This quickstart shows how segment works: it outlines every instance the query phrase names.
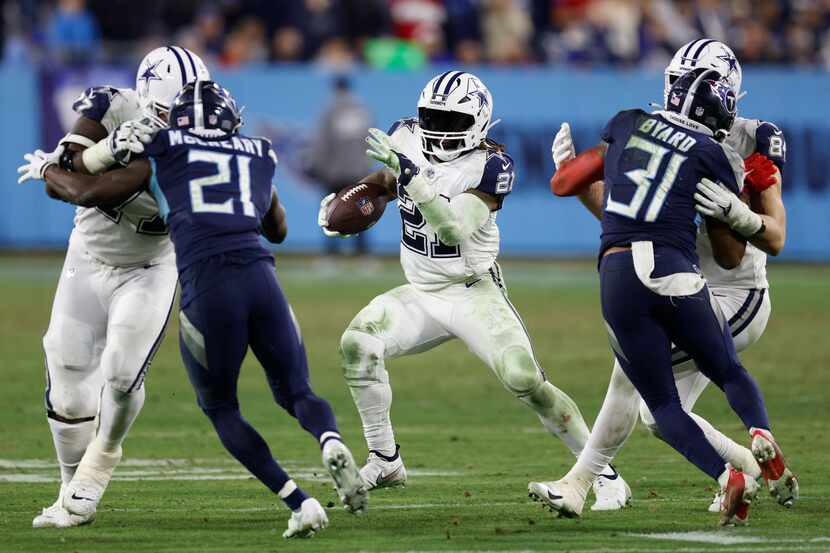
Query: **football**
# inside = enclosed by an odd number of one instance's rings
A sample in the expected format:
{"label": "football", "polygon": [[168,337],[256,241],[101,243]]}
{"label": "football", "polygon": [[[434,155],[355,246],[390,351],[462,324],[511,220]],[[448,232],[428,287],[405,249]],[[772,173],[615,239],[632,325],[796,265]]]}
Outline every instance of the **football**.
{"label": "football", "polygon": [[371,183],[359,183],[340,190],[329,205],[328,212],[328,229],[344,234],[355,234],[366,230],[375,224],[383,214],[388,198],[387,190],[379,184]]}

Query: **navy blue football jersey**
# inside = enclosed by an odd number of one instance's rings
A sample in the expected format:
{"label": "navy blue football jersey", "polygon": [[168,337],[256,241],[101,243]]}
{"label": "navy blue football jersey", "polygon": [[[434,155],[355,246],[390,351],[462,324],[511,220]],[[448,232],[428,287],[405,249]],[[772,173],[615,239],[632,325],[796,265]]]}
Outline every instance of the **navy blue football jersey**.
{"label": "navy blue football jersey", "polygon": [[169,227],[177,258],[177,264],[180,271],[195,261],[217,254],[236,250],[255,249],[266,255],[271,255],[261,242],[259,230],[261,221],[271,204],[272,182],[277,161],[268,139],[235,135],[231,137],[209,138],[200,137],[185,130],[166,129],[159,132],[146,150],[153,168],[150,188],[159,206],[159,211]]}
{"label": "navy blue football jersey", "polygon": [[636,241],[647,241],[681,250],[693,263],[697,263],[696,240],[698,219],[694,199],[697,183],[704,177],[720,183],[736,194],[740,192],[736,170],[742,163],[739,157],[709,136],[688,126],[672,122],[658,112],[649,114],[641,110],[620,111],[607,125],[601,136],[608,146],[604,164],[605,198],[603,208],[601,253],[610,247],[628,245]]}

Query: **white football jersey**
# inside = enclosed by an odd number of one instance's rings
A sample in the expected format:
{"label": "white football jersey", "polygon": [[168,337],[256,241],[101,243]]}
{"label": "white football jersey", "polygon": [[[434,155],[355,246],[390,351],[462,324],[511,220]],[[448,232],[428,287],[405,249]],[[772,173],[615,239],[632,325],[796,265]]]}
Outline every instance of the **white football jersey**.
{"label": "white football jersey", "polygon": [[[701,270],[711,287],[748,288],[768,288],[766,272],[767,254],[748,242],[744,256],[739,266],[729,270],[722,268],[715,262],[711,244],[705,230],[705,225],[701,225],[697,243]],[[786,146],[783,135],[779,129],[770,123],[757,120],[737,117],[724,143],[732,148],[744,159],[757,151],[768,157],[780,166],[785,162]]]}
{"label": "white football jersey", "polygon": [[[431,226],[424,218],[414,203],[406,194],[405,187],[398,185],[398,205],[402,221],[400,259],[407,281],[417,288],[426,291],[437,290],[453,283],[463,282],[476,275],[484,274],[494,263],[499,253],[499,230],[496,224],[496,212],[492,212],[486,224],[458,246],[449,246],[440,242]],[[439,195],[447,201],[468,190],[479,189],[501,199],[511,191],[515,176],[512,158],[494,148],[477,149],[462,155],[452,161],[430,164],[422,151],[417,119],[404,119],[396,123],[389,131],[396,149],[422,168],[431,165],[435,172],[434,180]]]}
{"label": "white football jersey", "polygon": [[[73,235],[81,240],[86,250],[97,259],[112,266],[126,266],[153,263],[162,259],[172,259],[173,249],[166,226],[160,215],[154,198],[146,191],[140,191],[118,206],[110,208],[92,208],[78,207],[75,215]],[[104,86],[87,89],[73,105],[73,109],[80,115],[97,121],[109,132],[122,123],[142,117],[137,92],[131,89]]]}

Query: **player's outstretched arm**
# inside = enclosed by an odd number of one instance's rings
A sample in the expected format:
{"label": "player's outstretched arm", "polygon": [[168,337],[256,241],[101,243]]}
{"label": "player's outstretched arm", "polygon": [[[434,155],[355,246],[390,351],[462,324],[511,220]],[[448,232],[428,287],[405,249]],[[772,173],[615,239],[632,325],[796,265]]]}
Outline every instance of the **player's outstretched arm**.
{"label": "player's outstretched arm", "polygon": [[709,237],[713,252],[713,256],[717,264],[723,268],[728,270],[737,267],[742,260],[745,252],[746,244],[746,240],[731,229],[729,225],[722,221],[711,217],[706,217],[707,233]]}
{"label": "player's outstretched arm", "polygon": [[275,189],[272,189],[271,205],[262,220],[261,227],[261,233],[270,243],[282,243],[285,239],[287,235],[287,228],[286,213],[284,208],[279,200]]}
{"label": "player's outstretched arm", "polygon": [[747,178],[747,183],[755,192],[750,195],[750,204],[753,210],[758,213],[763,222],[762,229],[748,240],[758,248],[770,255],[777,256],[783,249],[786,239],[786,211],[782,197],[782,182],[780,170],[773,165],[774,170],[770,178],[771,184],[759,190],[757,186],[752,184],[750,180],[754,175],[750,174]]}
{"label": "player's outstretched arm", "polygon": [[45,172],[46,188],[47,194],[51,197],[84,207],[118,205],[143,188],[151,173],[150,163],[146,160],[133,160],[127,167],[109,171],[100,175],[88,175],[76,172],[67,171],[55,165],[50,166]]}

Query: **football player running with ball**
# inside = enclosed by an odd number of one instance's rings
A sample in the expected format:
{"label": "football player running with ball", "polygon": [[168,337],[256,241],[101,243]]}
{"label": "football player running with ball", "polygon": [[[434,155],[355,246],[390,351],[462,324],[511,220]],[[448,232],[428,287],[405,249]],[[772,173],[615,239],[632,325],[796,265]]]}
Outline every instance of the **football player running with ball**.
{"label": "football player running with ball", "polygon": [[[199,404],[227,450],[293,511],[283,537],[310,537],[328,525],[327,515],[317,500],[306,495],[277,463],[264,439],[241,415],[237,395],[237,379],[249,346],[262,365],[275,401],[297,420],[318,441],[325,464],[347,509],[355,514],[366,511],[367,495],[352,455],[342,441],[330,405],[311,390],[306,354],[299,326],[277,280],[272,255],[260,242],[260,234],[276,244],[283,241],[287,232],[285,215],[272,184],[277,158],[267,139],[243,136],[239,131],[242,121],[238,107],[228,92],[213,82],[200,80],[187,84],[174,99],[170,111],[171,128],[160,130],[152,139],[141,137],[149,145],[131,150],[150,157],[135,161],[135,171],[141,174],[140,184],[146,181],[170,230],[182,292],[180,317],[180,350]],[[129,197],[145,185],[123,181],[101,184],[112,197]],[[69,182],[59,192],[71,199],[75,185]]]}
{"label": "football player running with ball", "polygon": [[[43,340],[46,363],[46,413],[61,472],[61,487],[56,501],[33,519],[33,527],[68,527],[93,522],[98,506],[122,454],[122,443],[145,401],[144,379],[164,334],[176,291],[175,257],[166,226],[160,216],[156,202],[143,186],[143,176],[135,174],[135,160],[131,160],[129,147],[153,129],[138,121],[164,127],[172,100],[184,84],[197,78],[208,78],[208,70],[194,53],[174,45],[149,51],[138,67],[135,90],[102,86],[87,89],[72,106],[80,117],[54,152],[26,154],[19,183],[31,178],[45,180],[48,195],[60,198],[57,187],[68,181],[79,184],[75,195],[62,198],[79,206],[54,301],[49,326]],[[138,186],[134,194],[114,202],[95,192],[94,186],[110,181],[126,181]]]}
{"label": "football player running with ball", "polygon": [[[393,124],[388,133],[371,129],[367,154],[387,167],[362,179],[385,187],[390,197],[397,197],[402,223],[400,259],[408,283],[378,296],[357,314],[341,337],[341,352],[344,375],[361,418],[370,456],[360,473],[369,489],[404,485],[406,472],[390,421],[392,392],[384,360],[425,351],[457,337],[491,369],[509,392],[533,409],[549,432],[561,439],[576,457],[584,446],[590,432],[573,400],[549,382],[535,357],[527,331],[510,301],[498,263],[499,233],[495,216],[515,184],[514,162],[501,146],[488,139],[493,103],[490,92],[476,76],[462,71],[449,71],[433,78],[420,93],[417,119],[403,119]],[[624,480],[611,468],[595,488],[599,506],[626,504],[630,493]],[[334,194],[321,201],[319,224],[329,234],[327,215]]]}
{"label": "football player running with ball", "polygon": [[[743,159],[746,170],[743,197],[748,196],[751,210],[732,192],[703,182],[699,186],[696,210],[703,215],[719,219],[747,238],[746,250],[740,263],[728,270],[718,265],[705,226],[701,226],[696,239],[701,269],[720,311],[728,321],[736,351],[741,352],[756,342],[764,332],[771,310],[766,273],[766,254],[777,255],[783,247],[786,235],[786,214],[781,195],[781,174],[786,158],[786,146],[782,132],[773,123],[737,117],[724,141]],[[798,481],[785,465],[773,442],[761,434],[752,437],[751,450],[736,443],[713,427],[708,421],[691,411],[709,381],[686,352],[674,346],[671,353],[677,391],[682,405],[703,431],[707,439],[729,463],[756,478],[764,477],[771,493],[782,506],[790,507],[798,498]],[[587,491],[587,483],[612,460],[635,427],[638,409],[644,423],[660,438],[652,414],[616,362],[604,403],[595,423],[587,446],[570,472],[558,482],[537,482],[529,485],[544,496],[544,489]],[[603,160],[594,148],[576,156],[568,125],[563,124],[553,143],[553,155],[557,170],[551,185],[557,195],[579,194],[580,201],[601,220],[604,194],[602,178]],[[736,97],[740,97],[741,67],[729,47],[715,40],[701,39],[683,45],[665,71],[664,101],[668,102],[670,88],[677,78],[693,66],[717,70],[729,85]],[[709,508],[711,512],[720,512],[723,495],[719,489]],[[581,165],[588,168],[583,175],[573,171]],[[572,502],[570,510],[581,510],[581,506]]]}

